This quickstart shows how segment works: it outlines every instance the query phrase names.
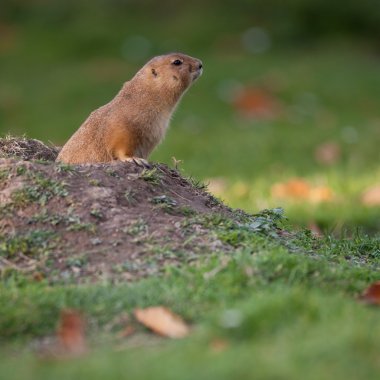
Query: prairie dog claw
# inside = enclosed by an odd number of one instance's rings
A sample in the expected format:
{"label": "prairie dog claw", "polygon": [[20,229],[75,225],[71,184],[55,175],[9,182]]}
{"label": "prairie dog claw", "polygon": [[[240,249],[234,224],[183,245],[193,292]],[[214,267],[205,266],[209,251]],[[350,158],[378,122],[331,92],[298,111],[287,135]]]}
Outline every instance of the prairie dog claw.
{"label": "prairie dog claw", "polygon": [[138,166],[149,169],[153,166],[148,162],[148,161],[142,158],[134,157],[128,157],[124,159],[122,159],[122,161],[127,162],[131,162],[137,165]]}

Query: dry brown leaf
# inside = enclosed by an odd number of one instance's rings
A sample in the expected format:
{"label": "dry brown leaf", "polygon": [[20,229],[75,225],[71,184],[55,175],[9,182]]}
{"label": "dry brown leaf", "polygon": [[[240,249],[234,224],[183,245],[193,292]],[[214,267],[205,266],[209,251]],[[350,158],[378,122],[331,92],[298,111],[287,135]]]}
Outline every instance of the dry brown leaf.
{"label": "dry brown leaf", "polygon": [[287,182],[274,184],[271,189],[271,192],[274,197],[281,198],[300,198],[305,199],[309,197],[310,191],[310,185],[302,179],[295,178],[290,180]]}
{"label": "dry brown leaf", "polygon": [[39,282],[41,282],[45,277],[43,273],[36,271],[38,272],[34,272],[32,276],[34,281]]}
{"label": "dry brown leaf", "polygon": [[66,309],[61,311],[60,321],[57,333],[58,341],[61,348],[64,352],[66,354],[74,356],[78,356],[86,352],[85,325],[82,315],[78,311],[70,309]]}
{"label": "dry brown leaf", "polygon": [[312,232],[314,235],[319,237],[323,236],[323,234],[321,230],[318,225],[314,222],[310,222],[308,225],[308,227]]}
{"label": "dry brown leaf", "polygon": [[160,306],[155,307],[151,307],[143,309],[136,309],[134,312],[135,317],[139,322],[147,327],[156,333],[162,336],[173,338],[182,338],[188,335],[190,331],[189,327],[180,317],[169,310],[168,308]]}
{"label": "dry brown leaf", "polygon": [[361,197],[361,200],[364,205],[371,206],[375,206],[380,205],[380,185],[376,185],[372,187],[371,187],[364,191]]}
{"label": "dry brown leaf", "polygon": [[271,195],[276,198],[288,199],[297,200],[304,200],[309,201],[313,203],[318,203],[333,200],[333,193],[331,189],[325,186],[319,186],[313,187],[308,183],[304,179],[296,178],[284,183],[277,183],[272,186],[271,191]]}
{"label": "dry brown leaf", "polygon": [[331,189],[325,186],[321,186],[310,189],[310,193],[308,199],[309,200],[314,203],[318,203],[322,202],[331,201],[333,198],[333,193]]}
{"label": "dry brown leaf", "polygon": [[219,353],[225,351],[229,346],[229,342],[225,340],[220,338],[217,338],[210,342],[210,349],[215,353]]}
{"label": "dry brown leaf", "polygon": [[134,327],[130,325],[128,325],[118,334],[118,338],[126,338],[134,334],[136,331]]}
{"label": "dry brown leaf", "polygon": [[339,159],[341,155],[341,149],[339,145],[337,143],[333,142],[327,142],[320,145],[315,149],[314,156],[317,162],[318,162],[325,165],[331,165],[337,162]]}
{"label": "dry brown leaf", "polygon": [[272,118],[279,113],[280,109],[278,102],[274,97],[274,96],[267,91],[261,88],[249,87],[245,87],[236,97],[234,104],[235,108],[242,114],[247,117],[265,119]]}
{"label": "dry brown leaf", "polygon": [[363,293],[360,298],[364,301],[369,304],[376,305],[380,305],[380,281],[377,281],[369,286]]}

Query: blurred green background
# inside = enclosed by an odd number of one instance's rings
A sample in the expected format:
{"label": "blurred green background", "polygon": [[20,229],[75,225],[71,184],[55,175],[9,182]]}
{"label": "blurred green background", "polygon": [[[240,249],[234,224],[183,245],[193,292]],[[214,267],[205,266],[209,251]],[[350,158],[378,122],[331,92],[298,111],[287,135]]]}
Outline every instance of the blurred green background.
{"label": "blurred green background", "polygon": [[76,130],[92,110],[108,102],[143,63],[155,55],[178,50],[204,61],[204,75],[185,96],[173,119],[167,138],[155,152],[151,159],[172,164],[172,156],[182,161],[181,168],[185,174],[208,182],[211,190],[230,205],[254,212],[267,207],[284,207],[291,223],[311,228],[318,233],[323,231],[341,233],[359,228],[374,234],[380,228],[380,149],[380,3],[376,0],[351,1],[293,0],[282,2],[277,0],[203,1],[180,2],[169,0],[154,1],[120,0],[3,0],[0,5],[0,134],[17,134],[61,144]]}

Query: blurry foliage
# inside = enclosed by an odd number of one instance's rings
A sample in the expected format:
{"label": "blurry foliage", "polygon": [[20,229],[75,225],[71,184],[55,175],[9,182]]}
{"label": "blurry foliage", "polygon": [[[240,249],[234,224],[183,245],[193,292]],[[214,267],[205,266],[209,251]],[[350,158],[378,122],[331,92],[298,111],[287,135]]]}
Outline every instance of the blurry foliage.
{"label": "blurry foliage", "polygon": [[[304,42],[320,37],[344,34],[365,37],[377,42],[380,35],[380,6],[378,0],[339,0],[335,1],[325,0],[289,0],[285,2],[278,0],[242,0],[238,1],[228,0],[194,0],[190,2],[180,2],[172,0],[95,0],[91,1],[83,0],[2,0],[0,18],[7,22],[23,23],[28,22],[37,23],[46,27],[52,26],[65,28],[69,26],[74,27],[86,26],[83,22],[91,26],[91,33],[96,41],[95,29],[101,30],[106,24],[115,26],[123,19],[128,23],[135,24],[140,28],[145,28],[147,22],[160,25],[160,28],[173,31],[173,39],[181,39],[185,37],[192,43],[203,42],[204,48],[221,33],[242,32],[245,28],[255,25],[268,29],[276,38],[293,42]],[[198,21],[195,25],[194,20]]]}

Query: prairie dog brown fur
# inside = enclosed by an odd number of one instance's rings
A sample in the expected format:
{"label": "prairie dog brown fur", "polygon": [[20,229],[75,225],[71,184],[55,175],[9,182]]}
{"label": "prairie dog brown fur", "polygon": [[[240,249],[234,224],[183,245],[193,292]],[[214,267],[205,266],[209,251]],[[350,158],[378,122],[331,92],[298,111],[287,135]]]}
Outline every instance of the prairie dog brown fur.
{"label": "prairie dog brown fur", "polygon": [[57,161],[74,164],[108,162],[115,160],[132,161],[141,165],[148,165],[146,160],[152,151],[163,138],[168,127],[172,113],[184,93],[190,86],[202,73],[202,62],[195,58],[179,53],[173,53],[155,57],[145,64],[135,75],[131,80],[126,82],[115,98],[105,105],[93,111],[90,115],[64,146],[57,157]]}

